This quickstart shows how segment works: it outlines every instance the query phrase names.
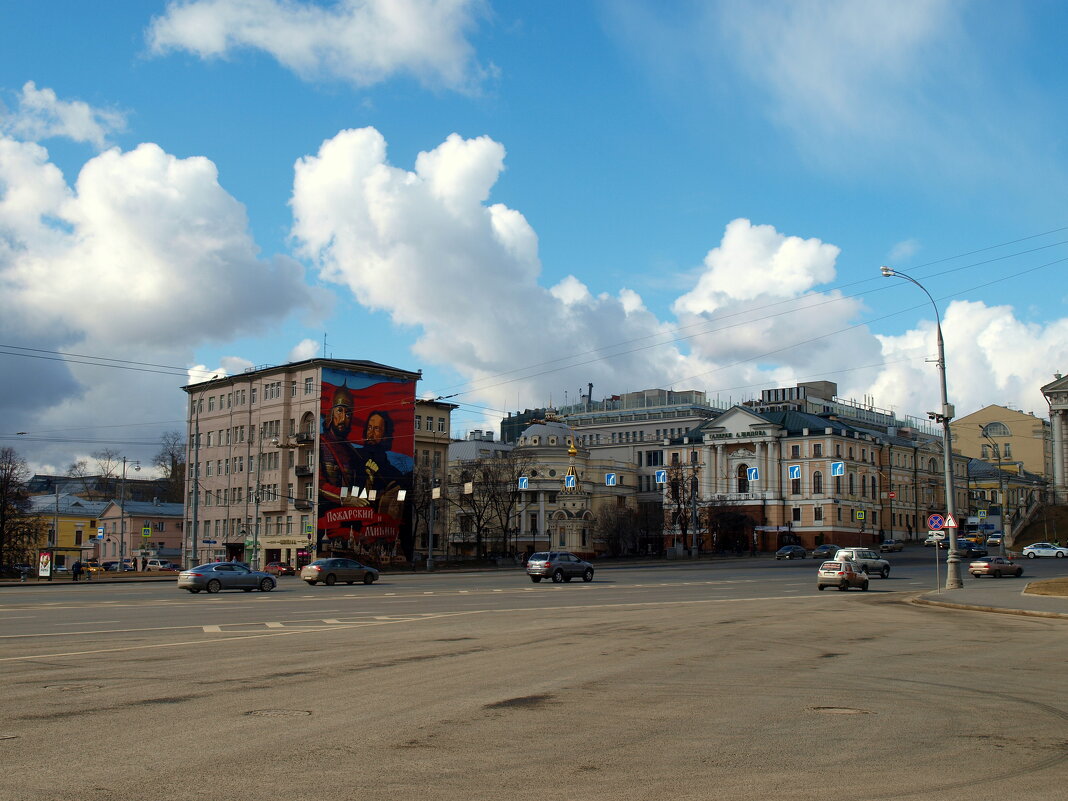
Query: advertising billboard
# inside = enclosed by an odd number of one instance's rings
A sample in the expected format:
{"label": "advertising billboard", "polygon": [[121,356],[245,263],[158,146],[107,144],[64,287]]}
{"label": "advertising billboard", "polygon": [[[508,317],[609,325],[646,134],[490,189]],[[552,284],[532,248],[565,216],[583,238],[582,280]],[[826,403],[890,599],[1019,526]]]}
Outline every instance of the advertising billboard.
{"label": "advertising billboard", "polygon": [[319,551],[382,563],[400,557],[410,561],[413,547],[406,495],[410,495],[413,467],[415,381],[357,371],[323,368],[321,390],[318,519]]}

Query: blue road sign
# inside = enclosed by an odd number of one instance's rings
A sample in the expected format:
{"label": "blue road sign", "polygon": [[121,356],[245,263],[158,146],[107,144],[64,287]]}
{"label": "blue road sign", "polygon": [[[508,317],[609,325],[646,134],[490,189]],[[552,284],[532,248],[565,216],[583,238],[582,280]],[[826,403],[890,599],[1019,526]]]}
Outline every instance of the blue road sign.
{"label": "blue road sign", "polygon": [[984,509],[981,509],[977,510],[977,516],[980,518],[986,518],[988,514],[988,510]]}
{"label": "blue road sign", "polygon": [[759,468],[755,467],[747,468],[747,479],[751,482],[759,481]]}
{"label": "blue road sign", "polygon": [[943,529],[945,525],[945,518],[940,514],[932,514],[928,517],[927,522],[928,528],[935,531]]}
{"label": "blue road sign", "polygon": [[667,484],[667,470],[656,470],[655,473],[655,484]]}
{"label": "blue road sign", "polygon": [[564,487],[570,489],[575,488],[577,483],[577,479],[575,475],[566,475],[564,478]]}
{"label": "blue road sign", "polygon": [[527,476],[522,476],[518,478],[518,490],[527,490],[529,487],[529,480]]}
{"label": "blue road sign", "polygon": [[202,544],[213,545],[218,544],[216,540],[215,540],[206,539],[202,540]]}
{"label": "blue road sign", "polygon": [[866,510],[855,510],[855,520],[862,521],[866,519]]}
{"label": "blue road sign", "polygon": [[844,462],[831,462],[831,476],[845,476],[845,467]]}
{"label": "blue road sign", "polygon": [[617,486],[617,473],[605,473],[605,480],[606,486]]}
{"label": "blue road sign", "polygon": [[96,539],[99,540],[103,540],[104,538],[105,530],[102,526],[97,528]]}
{"label": "blue road sign", "polygon": [[792,480],[801,478],[801,465],[788,465],[789,474],[789,478]]}

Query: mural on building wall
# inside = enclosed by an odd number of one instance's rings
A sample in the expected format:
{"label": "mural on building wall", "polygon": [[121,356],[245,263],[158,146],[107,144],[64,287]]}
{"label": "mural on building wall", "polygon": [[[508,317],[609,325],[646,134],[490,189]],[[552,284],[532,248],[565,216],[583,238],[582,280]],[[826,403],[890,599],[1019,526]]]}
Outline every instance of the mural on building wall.
{"label": "mural on building wall", "polygon": [[318,526],[321,550],[350,554],[380,562],[400,555],[409,560],[412,555],[411,525],[407,523],[405,494],[410,491],[413,466],[415,381],[351,371],[324,368],[321,398],[321,419]]}

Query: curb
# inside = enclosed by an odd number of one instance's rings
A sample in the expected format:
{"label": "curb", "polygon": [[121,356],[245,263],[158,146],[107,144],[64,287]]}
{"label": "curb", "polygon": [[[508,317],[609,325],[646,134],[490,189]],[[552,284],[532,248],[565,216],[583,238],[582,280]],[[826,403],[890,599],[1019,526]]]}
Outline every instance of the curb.
{"label": "curb", "polygon": [[1046,612],[1035,610],[1027,610],[954,603],[945,601],[938,601],[920,597],[913,599],[912,603],[920,605],[926,605],[968,611],[975,611],[1034,617],[1061,619],[1068,619],[1068,614],[1053,612]]}

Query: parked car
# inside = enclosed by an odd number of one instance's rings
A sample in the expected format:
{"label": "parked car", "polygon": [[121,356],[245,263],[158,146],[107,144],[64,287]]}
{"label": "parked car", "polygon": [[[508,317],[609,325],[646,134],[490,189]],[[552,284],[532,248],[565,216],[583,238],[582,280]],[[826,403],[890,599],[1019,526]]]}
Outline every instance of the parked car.
{"label": "parked car", "polygon": [[990,556],[971,562],[969,566],[969,573],[977,578],[984,576],[991,576],[998,579],[1004,576],[1022,576],[1023,569],[1009,558],[997,556]]}
{"label": "parked car", "polygon": [[376,568],[364,565],[355,560],[343,558],[328,558],[317,560],[303,567],[300,572],[300,578],[310,585],[314,585],[321,581],[330,586],[340,581],[350,585],[360,580],[365,584],[371,584],[379,578],[379,572]]}
{"label": "parked car", "polygon": [[177,583],[179,588],[195,594],[203,590],[209,593],[217,593],[223,589],[240,589],[247,592],[257,589],[263,592],[269,592],[275,588],[276,582],[274,577],[259,571],[252,571],[244,565],[232,562],[217,562],[200,565],[185,571],[180,572]]}
{"label": "parked car", "polygon": [[879,548],[880,552],[899,552],[903,550],[904,546],[904,542],[899,539],[894,539],[890,540],[885,540],[881,542]]}
{"label": "parked car", "polygon": [[120,566],[120,562],[116,561],[110,561],[102,563],[103,570],[107,572],[126,572],[133,571],[135,568],[127,562],[121,563],[121,569]]}
{"label": "parked car", "polygon": [[1022,549],[1022,555],[1028,558],[1049,557],[1063,558],[1068,556],[1068,548],[1047,542],[1037,542]]}
{"label": "parked car", "polygon": [[888,561],[882,558],[873,550],[865,548],[851,548],[841,548],[835,555],[834,561],[848,560],[860,566],[861,571],[870,575],[877,574],[883,578],[888,578],[890,571],[890,565]]}
{"label": "parked car", "polygon": [[537,583],[544,578],[551,578],[554,583],[569,582],[576,577],[580,577],[586,582],[593,581],[594,569],[592,565],[569,552],[563,551],[535,552],[528,561],[526,571],[532,582]]}
{"label": "parked car", "polygon": [[828,559],[834,556],[840,548],[837,544],[827,543],[817,546],[813,551],[811,556],[815,559]]}
{"label": "parked car", "polygon": [[264,571],[272,575],[280,576],[281,575],[295,575],[296,573],[295,569],[292,565],[282,562],[274,561],[269,563],[264,567]]}
{"label": "parked car", "polygon": [[827,587],[836,587],[841,591],[845,591],[852,587],[859,587],[863,591],[868,591],[869,583],[867,575],[862,572],[857,564],[849,560],[824,561],[818,570],[817,583],[818,590],[822,591]]}
{"label": "parked car", "polygon": [[783,559],[802,559],[807,558],[807,552],[803,547],[796,545],[788,545],[779,549],[775,554],[776,560]]}
{"label": "parked car", "polygon": [[36,568],[27,563],[15,563],[0,569],[0,575],[10,578],[29,578],[37,576]]}

